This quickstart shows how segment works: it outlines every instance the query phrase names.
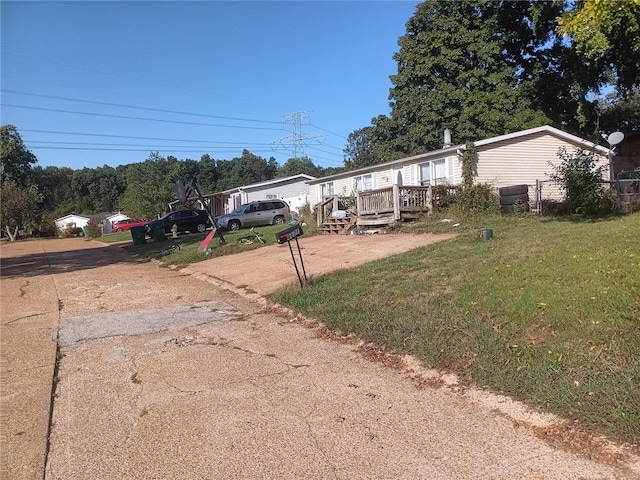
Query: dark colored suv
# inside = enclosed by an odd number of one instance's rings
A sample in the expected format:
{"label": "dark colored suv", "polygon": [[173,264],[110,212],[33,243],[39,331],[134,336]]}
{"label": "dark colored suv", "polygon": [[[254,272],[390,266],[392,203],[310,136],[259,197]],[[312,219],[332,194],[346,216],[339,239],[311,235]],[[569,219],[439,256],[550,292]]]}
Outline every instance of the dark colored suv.
{"label": "dark colored suv", "polygon": [[[170,233],[173,225],[177,225],[178,232],[184,232],[188,231],[193,233],[197,232],[202,233],[212,226],[207,213],[205,210],[178,210],[180,211],[169,212],[155,222],[162,222],[164,223],[164,229],[165,233]],[[144,226],[148,236],[151,232],[150,224],[154,222],[147,222]]]}
{"label": "dark colored suv", "polygon": [[292,217],[289,205],[285,202],[281,200],[260,200],[241,205],[232,212],[216,217],[215,221],[218,227],[225,230],[238,230],[242,228],[268,225],[283,224],[292,220]]}

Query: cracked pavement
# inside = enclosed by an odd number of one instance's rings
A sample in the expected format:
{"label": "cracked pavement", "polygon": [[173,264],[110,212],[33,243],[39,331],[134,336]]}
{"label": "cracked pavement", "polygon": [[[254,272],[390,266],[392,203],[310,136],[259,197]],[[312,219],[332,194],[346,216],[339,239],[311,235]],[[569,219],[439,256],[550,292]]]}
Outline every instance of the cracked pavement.
{"label": "cracked pavement", "polygon": [[[75,239],[64,244],[71,254],[50,250],[56,243],[43,242],[45,260],[39,274],[31,272],[26,280],[11,263],[6,277],[3,262],[3,342],[7,332],[15,340],[37,324],[42,346],[44,333],[58,332],[60,349],[46,465],[38,475],[37,462],[45,457],[45,451],[34,455],[32,470],[22,468],[24,454],[38,448],[36,441],[24,442],[33,432],[3,418],[3,430],[11,449],[2,451],[3,478],[88,479],[138,478],[143,479],[328,479],[640,479],[639,460],[623,450],[607,463],[550,446],[534,430],[562,423],[561,419],[531,411],[511,400],[456,386],[455,379],[422,369],[412,358],[402,359],[400,368],[390,368],[362,354],[367,346],[329,340],[321,328],[313,327],[283,309],[274,308],[258,296],[206,277],[208,269],[220,279],[230,259],[202,261],[193,274],[141,261],[119,248]],[[20,414],[17,404],[27,397],[3,390],[3,409]],[[22,371],[15,361],[2,368],[12,379]],[[45,310],[51,315],[46,326],[38,322]],[[19,308],[6,307],[11,296],[17,298]],[[308,271],[315,272],[311,255],[307,264]]]}

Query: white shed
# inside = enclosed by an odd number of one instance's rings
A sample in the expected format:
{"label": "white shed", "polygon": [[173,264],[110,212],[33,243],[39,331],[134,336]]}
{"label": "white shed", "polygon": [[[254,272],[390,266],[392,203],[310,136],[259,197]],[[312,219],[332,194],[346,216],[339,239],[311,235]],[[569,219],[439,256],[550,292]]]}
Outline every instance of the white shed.
{"label": "white shed", "polygon": [[113,225],[115,222],[129,218],[128,216],[122,213],[116,213],[118,214],[113,214],[106,217],[103,221],[103,233],[109,233],[113,232]]}
{"label": "white shed", "polygon": [[61,232],[65,230],[69,225],[76,228],[82,228],[87,225],[90,219],[91,218],[75,214],[69,214],[59,218],[54,221],[58,230]]}

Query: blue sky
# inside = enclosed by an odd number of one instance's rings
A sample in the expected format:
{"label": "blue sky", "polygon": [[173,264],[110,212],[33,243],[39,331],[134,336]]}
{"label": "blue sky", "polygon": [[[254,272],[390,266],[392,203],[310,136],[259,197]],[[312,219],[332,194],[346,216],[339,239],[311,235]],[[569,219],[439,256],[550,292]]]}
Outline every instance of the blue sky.
{"label": "blue sky", "polygon": [[284,116],[300,113],[300,132],[306,139],[300,146],[317,166],[342,167],[343,151],[349,133],[369,125],[373,117],[388,113],[389,76],[398,70],[392,58],[418,1],[386,1],[180,2],[59,2],[1,1],[1,124],[15,124],[27,147],[37,156],[39,166],[64,166],[76,169],[143,162],[151,152],[198,160],[205,153],[218,160],[239,157],[244,149],[282,164],[293,154],[291,142],[277,142],[296,133],[294,124],[282,121]]}

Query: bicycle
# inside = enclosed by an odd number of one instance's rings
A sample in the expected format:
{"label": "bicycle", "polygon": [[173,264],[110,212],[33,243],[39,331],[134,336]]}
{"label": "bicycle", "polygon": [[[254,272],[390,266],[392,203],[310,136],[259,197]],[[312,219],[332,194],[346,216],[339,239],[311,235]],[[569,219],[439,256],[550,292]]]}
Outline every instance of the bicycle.
{"label": "bicycle", "polygon": [[178,251],[180,250],[180,246],[176,244],[172,244],[166,249],[162,251],[162,255],[165,256],[170,255],[176,251]]}
{"label": "bicycle", "polygon": [[253,227],[248,231],[255,236],[255,239],[253,240],[245,237],[245,238],[240,239],[240,243],[247,244],[245,245],[250,245],[254,243],[255,240],[263,245],[267,244],[266,243],[264,239],[259,232],[255,231],[254,227]]}

